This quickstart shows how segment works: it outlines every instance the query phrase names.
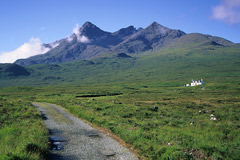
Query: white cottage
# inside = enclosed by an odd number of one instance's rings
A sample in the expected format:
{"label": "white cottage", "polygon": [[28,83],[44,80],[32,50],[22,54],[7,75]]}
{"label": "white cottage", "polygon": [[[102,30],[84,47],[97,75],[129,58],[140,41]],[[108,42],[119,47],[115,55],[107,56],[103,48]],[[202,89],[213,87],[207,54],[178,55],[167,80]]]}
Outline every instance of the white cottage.
{"label": "white cottage", "polygon": [[189,84],[184,85],[187,86],[194,86],[203,85],[204,83],[202,79],[200,80],[193,80],[192,78],[192,82]]}

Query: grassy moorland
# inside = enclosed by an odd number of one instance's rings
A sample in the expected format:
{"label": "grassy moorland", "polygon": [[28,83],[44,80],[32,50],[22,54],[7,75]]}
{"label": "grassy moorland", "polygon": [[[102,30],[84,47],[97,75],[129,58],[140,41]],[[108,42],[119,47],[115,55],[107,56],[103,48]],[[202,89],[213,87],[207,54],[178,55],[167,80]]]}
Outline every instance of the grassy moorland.
{"label": "grassy moorland", "polygon": [[[67,109],[72,113],[97,125],[108,129],[139,150],[139,154],[149,159],[239,159],[240,141],[239,119],[240,111],[240,84],[212,84],[204,85],[204,88],[198,87],[170,87],[166,84],[138,84],[120,85],[113,87],[79,87],[74,89],[68,90],[68,93],[60,91],[41,95],[35,100],[59,104]],[[105,95],[110,96],[104,96],[87,98],[87,95]],[[120,94],[122,95],[111,96],[111,94]],[[216,119],[211,121],[212,117]]]}
{"label": "grassy moorland", "polygon": [[203,86],[191,87],[180,87],[170,83],[134,83],[128,84],[118,83],[116,84],[111,84],[75,86],[50,86],[42,88],[20,87],[14,87],[1,90],[6,94],[13,94],[15,98],[17,96],[23,97],[23,101],[34,101],[54,103],[60,105],[65,108],[70,112],[94,124],[107,129],[121,138],[138,150],[139,155],[147,159],[239,159],[240,141],[240,121],[239,117],[240,113],[240,83],[208,83]]}
{"label": "grassy moorland", "polygon": [[[1,124],[0,133],[0,157],[9,158],[14,157],[25,159],[41,158],[47,147],[47,135],[40,119],[40,114],[30,105],[31,101],[54,103],[62,106],[72,113],[94,124],[107,129],[120,137],[135,148],[141,157],[148,159],[240,159],[240,84],[240,59],[239,48],[215,46],[203,46],[205,47],[165,49],[155,54],[150,53],[135,55],[131,58],[103,57],[93,60],[60,64],[27,66],[26,68],[31,76],[9,77],[3,74],[0,80],[0,99]],[[205,86],[183,87],[184,84],[189,83],[192,78],[197,79],[203,78]]]}
{"label": "grassy moorland", "polygon": [[9,94],[2,94],[1,92],[0,97],[0,159],[6,160],[9,159],[44,159],[48,150],[48,142],[47,135],[48,133],[42,121],[40,113],[35,109],[37,108],[32,107],[30,103],[21,99],[21,95],[13,96]]}

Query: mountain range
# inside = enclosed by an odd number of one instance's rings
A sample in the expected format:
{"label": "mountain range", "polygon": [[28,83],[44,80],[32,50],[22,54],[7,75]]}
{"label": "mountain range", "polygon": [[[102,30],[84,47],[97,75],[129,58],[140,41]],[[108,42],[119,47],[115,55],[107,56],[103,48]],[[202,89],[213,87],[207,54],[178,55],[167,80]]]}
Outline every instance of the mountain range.
{"label": "mountain range", "polygon": [[149,51],[156,52],[164,48],[174,47],[179,46],[191,46],[193,42],[198,43],[226,46],[234,45],[234,43],[222,38],[208,35],[200,34],[187,34],[183,31],[179,30],[170,29],[161,25],[156,22],[154,22],[144,29],[142,28],[136,29],[133,25],[126,28],[123,28],[113,33],[104,31],[99,28],[95,25],[90,22],[86,22],[77,32],[68,37],[49,44],[44,44],[44,46],[50,49],[47,53],[39,55],[34,56],[26,59],[18,59],[15,63],[19,65],[47,64],[70,62],[78,60],[87,60],[96,58],[100,56],[114,53],[137,54],[143,53]]}

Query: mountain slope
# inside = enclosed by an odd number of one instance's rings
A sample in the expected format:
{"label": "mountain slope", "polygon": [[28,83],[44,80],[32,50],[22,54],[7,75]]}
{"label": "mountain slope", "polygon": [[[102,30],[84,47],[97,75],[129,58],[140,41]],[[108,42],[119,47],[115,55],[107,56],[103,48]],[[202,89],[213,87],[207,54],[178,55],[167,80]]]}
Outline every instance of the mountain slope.
{"label": "mountain slope", "polygon": [[191,33],[189,34],[184,35],[178,39],[175,40],[168,44],[167,48],[174,47],[180,47],[180,48],[184,47],[188,47],[192,48],[202,46],[214,45],[223,46],[232,46],[235,44],[225,39],[220,37],[216,37],[214,36],[197,33]]}

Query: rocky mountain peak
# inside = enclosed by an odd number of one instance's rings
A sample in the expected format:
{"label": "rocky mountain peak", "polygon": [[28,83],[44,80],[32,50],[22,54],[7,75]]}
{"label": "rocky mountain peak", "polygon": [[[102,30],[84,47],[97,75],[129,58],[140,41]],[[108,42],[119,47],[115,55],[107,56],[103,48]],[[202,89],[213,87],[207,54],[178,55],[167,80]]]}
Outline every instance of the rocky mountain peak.
{"label": "rocky mountain peak", "polygon": [[132,26],[127,27],[126,30],[126,31],[130,31],[135,32],[137,31],[135,27],[131,25]]}
{"label": "rocky mountain peak", "polygon": [[154,22],[145,29],[151,32],[157,33],[164,34],[170,30],[170,29],[161,25],[156,22]]}
{"label": "rocky mountain peak", "polygon": [[80,29],[81,30],[83,31],[86,30],[99,29],[98,27],[90,22],[89,23],[88,21],[84,23]]}
{"label": "rocky mountain peak", "polygon": [[84,23],[82,27],[79,30],[80,34],[85,36],[90,39],[94,39],[107,35],[105,34],[109,34],[109,32],[106,32],[102,30],[95,25],[90,22],[85,22],[87,23]]}
{"label": "rocky mountain peak", "polygon": [[123,39],[127,38],[127,37],[132,35],[136,33],[137,32],[138,32],[136,28],[134,26],[130,26],[126,28],[123,28],[113,33],[113,35],[117,37],[122,39],[123,37]]}
{"label": "rocky mountain peak", "polygon": [[155,21],[151,24],[149,25],[151,26],[159,26],[160,24]]}

